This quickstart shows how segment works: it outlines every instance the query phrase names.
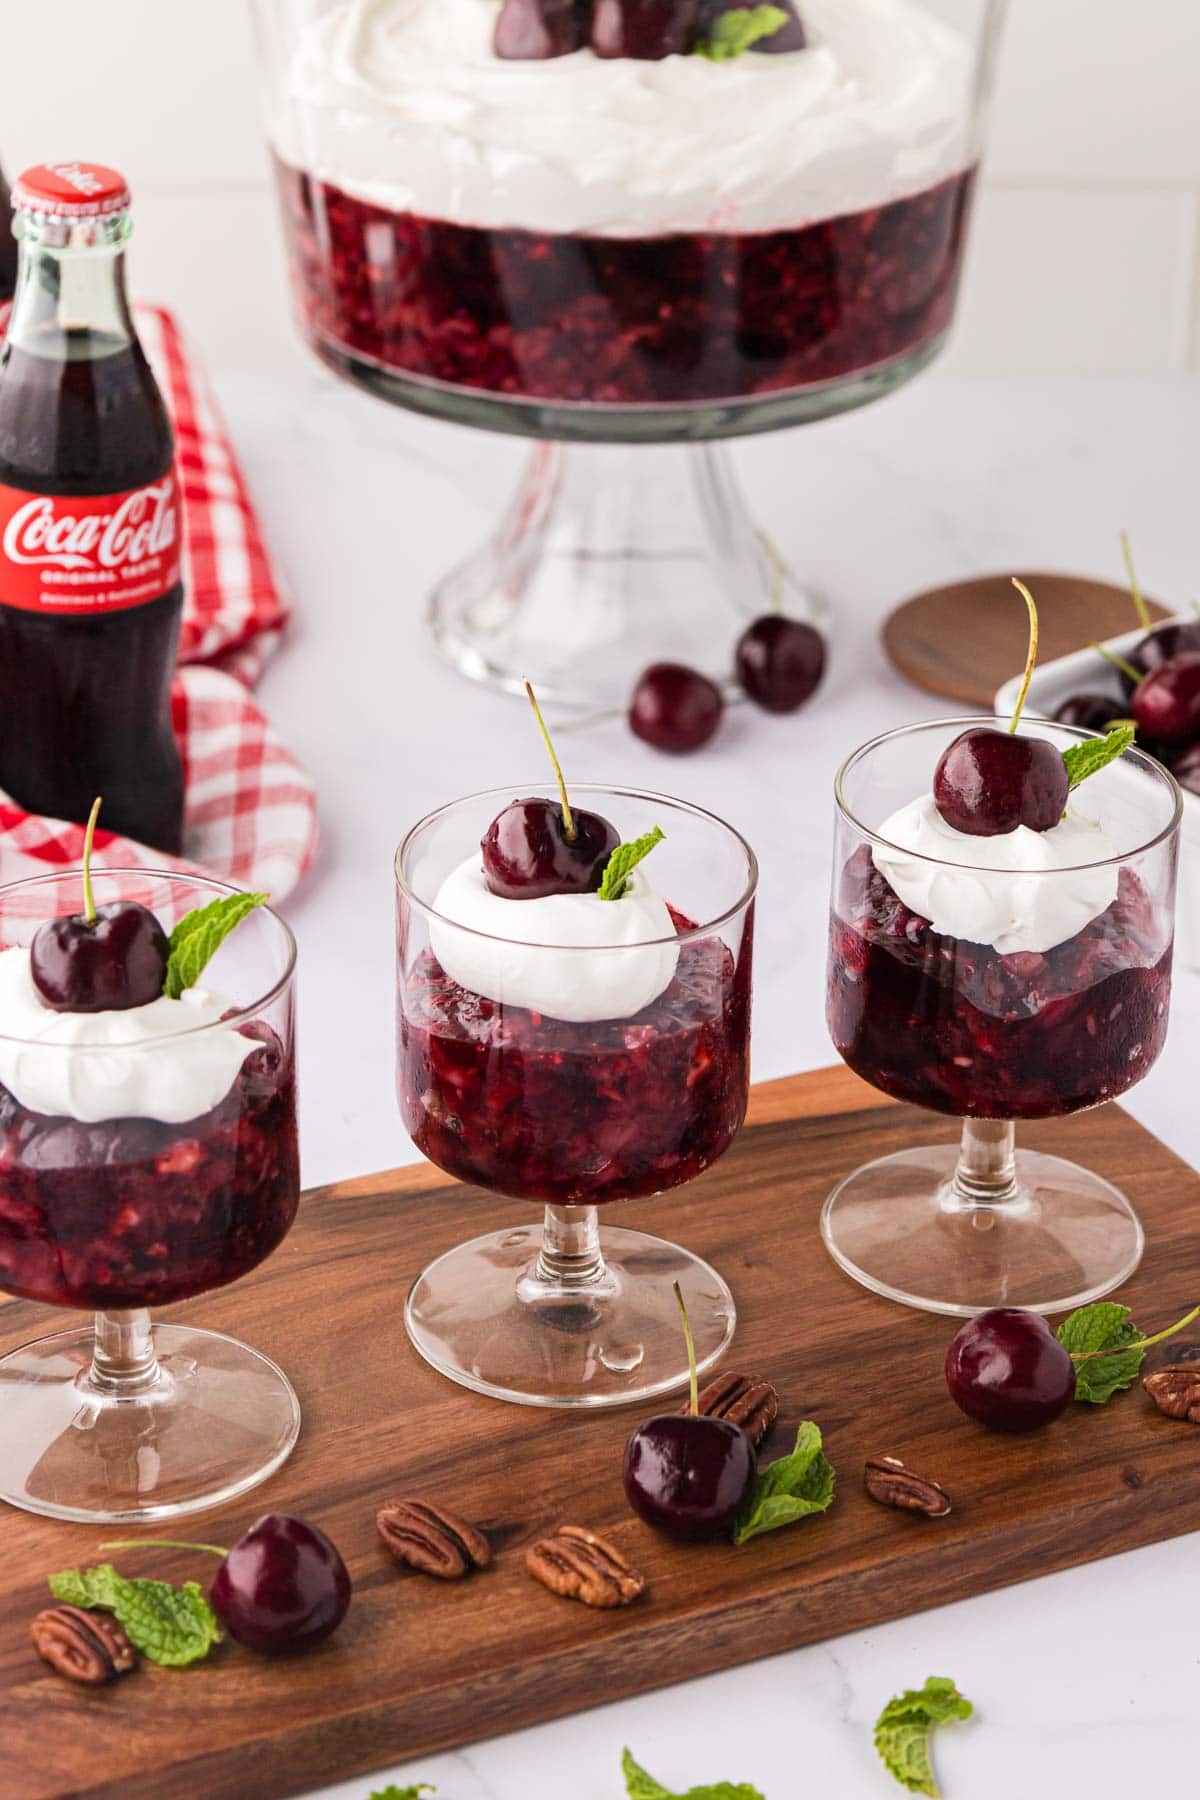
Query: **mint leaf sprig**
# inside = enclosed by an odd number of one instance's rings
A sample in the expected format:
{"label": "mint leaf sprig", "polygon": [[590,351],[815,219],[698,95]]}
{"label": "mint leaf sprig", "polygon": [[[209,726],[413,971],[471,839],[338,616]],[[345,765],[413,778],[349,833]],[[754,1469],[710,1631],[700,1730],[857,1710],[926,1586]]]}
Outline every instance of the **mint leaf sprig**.
{"label": "mint leaf sprig", "polygon": [[629,1800],[765,1800],[759,1790],[748,1784],[733,1784],[726,1782],[694,1787],[682,1793],[667,1790],[636,1762],[627,1747],[622,1753],[622,1771]]}
{"label": "mint leaf sprig", "polygon": [[122,1577],[111,1563],[90,1568],[66,1570],[49,1577],[49,1588],[56,1599],[79,1607],[110,1611],[124,1629],[131,1643],[149,1660],[166,1667],[181,1668],[204,1659],[222,1634],[215,1616],[199,1584],[191,1580],[178,1587],[160,1580]]}
{"label": "mint leaf sprig", "polygon": [[921,1690],[909,1690],[894,1698],[884,1707],[875,1726],[874,1739],[879,1756],[894,1779],[908,1791],[936,1798],[941,1794],[933,1774],[930,1751],[930,1737],[933,1726],[949,1721],[969,1719],[974,1710],[971,1702],[958,1691],[954,1682],[948,1678],[929,1677]]}
{"label": "mint leaf sprig", "polygon": [[714,22],[708,37],[699,39],[694,46],[694,53],[712,62],[722,62],[736,59],[762,40],[772,36],[788,23],[790,14],[782,8],[767,3],[748,7],[734,7],[720,14]]}
{"label": "mint leaf sprig", "polygon": [[827,1510],[833,1501],[835,1489],[835,1471],[823,1452],[821,1429],[810,1420],[799,1427],[793,1452],[757,1470],[735,1524],[733,1541],[739,1546],[758,1536]]}
{"label": "mint leaf sprig", "polygon": [[1132,723],[1121,722],[1111,727],[1104,739],[1088,739],[1073,745],[1062,753],[1067,770],[1070,792],[1126,752],[1135,742],[1136,730]]}
{"label": "mint leaf sprig", "polygon": [[600,900],[615,901],[624,897],[629,884],[628,879],[633,869],[644,860],[657,845],[664,840],[664,832],[657,825],[635,840],[617,845],[611,853],[604,870],[598,893]]}
{"label": "mint leaf sprig", "polygon": [[1130,1308],[1116,1302],[1100,1301],[1076,1310],[1057,1328],[1056,1337],[1076,1362],[1076,1401],[1104,1405],[1116,1393],[1132,1387],[1138,1378],[1146,1349],[1173,1336],[1200,1318],[1199,1305],[1170,1327],[1151,1336],[1144,1336],[1131,1321]]}
{"label": "mint leaf sprig", "polygon": [[246,916],[270,898],[264,891],[223,896],[186,914],[179,920],[171,934],[163,992],[169,998],[178,999],[185,989],[194,986],[203,970],[223,942]]}
{"label": "mint leaf sprig", "polygon": [[418,1800],[421,1795],[438,1791],[433,1784],[421,1782],[402,1787],[390,1782],[385,1788],[372,1791],[367,1800]]}

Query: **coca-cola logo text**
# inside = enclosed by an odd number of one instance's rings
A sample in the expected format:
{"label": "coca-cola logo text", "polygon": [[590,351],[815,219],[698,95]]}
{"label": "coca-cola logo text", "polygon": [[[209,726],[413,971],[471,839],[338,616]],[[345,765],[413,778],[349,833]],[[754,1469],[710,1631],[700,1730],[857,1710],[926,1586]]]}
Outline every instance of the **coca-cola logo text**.
{"label": "coca-cola logo text", "polygon": [[178,515],[175,482],[170,476],[161,483],[128,493],[112,513],[71,513],[70,501],[42,495],[31,499],[12,514],[3,535],[3,553],[9,562],[28,566],[52,564],[68,570],[124,570],[171,552],[178,541]]}

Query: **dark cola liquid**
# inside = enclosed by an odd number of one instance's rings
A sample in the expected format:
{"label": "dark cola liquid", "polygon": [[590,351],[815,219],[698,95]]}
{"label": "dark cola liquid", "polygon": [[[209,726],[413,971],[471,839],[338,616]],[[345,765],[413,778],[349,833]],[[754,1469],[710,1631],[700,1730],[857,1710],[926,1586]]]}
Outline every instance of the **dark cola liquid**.
{"label": "dark cola liquid", "polygon": [[[174,854],[181,846],[183,798],[182,763],[171,727],[170,698],[182,606],[181,583],[150,603],[83,617],[23,611],[4,604],[4,567],[0,560],[0,784],[18,804],[31,811],[83,822],[96,795],[104,796],[103,826]],[[171,467],[174,441],[162,399],[139,344],[89,331],[46,328],[33,349],[9,341],[0,357],[0,485],[45,495],[119,494],[159,481]]]}
{"label": "dark cola liquid", "polygon": [[4,306],[11,298],[15,288],[18,250],[16,240],[11,231],[11,198],[9,189],[2,170],[0,170],[0,307]]}

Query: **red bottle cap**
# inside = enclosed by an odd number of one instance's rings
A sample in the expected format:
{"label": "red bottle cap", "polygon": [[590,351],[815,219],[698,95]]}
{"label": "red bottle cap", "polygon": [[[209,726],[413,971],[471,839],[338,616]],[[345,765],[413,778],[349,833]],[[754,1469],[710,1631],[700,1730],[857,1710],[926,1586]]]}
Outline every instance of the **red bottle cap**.
{"label": "red bottle cap", "polygon": [[76,162],[37,165],[23,173],[12,187],[13,206],[48,218],[67,221],[103,218],[124,212],[130,206],[130,192],[124,177],[105,165]]}

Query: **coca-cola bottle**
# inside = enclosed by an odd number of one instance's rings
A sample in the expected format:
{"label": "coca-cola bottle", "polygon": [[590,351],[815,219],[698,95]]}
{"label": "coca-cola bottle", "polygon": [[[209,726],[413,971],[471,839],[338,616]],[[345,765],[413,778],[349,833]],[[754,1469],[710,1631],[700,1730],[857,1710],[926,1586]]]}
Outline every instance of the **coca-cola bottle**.
{"label": "coca-cola bottle", "polygon": [[171,424],[134,327],[125,290],[124,249],[129,233],[129,194],[122,176],[97,165],[59,164],[31,168],[14,186],[15,226],[20,248],[16,292],[0,363],[0,787],[27,810],[82,822],[96,794],[103,794],[105,826],[170,852],[180,849],[183,793],[181,760],[171,727],[170,692],[181,615],[181,522]]}
{"label": "coca-cola bottle", "polygon": [[17,246],[11,231],[11,197],[2,166],[0,168],[0,334],[3,333],[8,308],[15,286],[17,262]]}

